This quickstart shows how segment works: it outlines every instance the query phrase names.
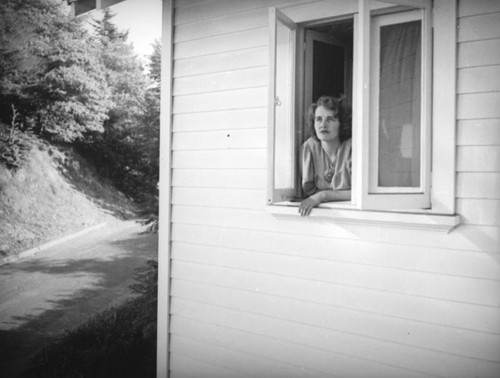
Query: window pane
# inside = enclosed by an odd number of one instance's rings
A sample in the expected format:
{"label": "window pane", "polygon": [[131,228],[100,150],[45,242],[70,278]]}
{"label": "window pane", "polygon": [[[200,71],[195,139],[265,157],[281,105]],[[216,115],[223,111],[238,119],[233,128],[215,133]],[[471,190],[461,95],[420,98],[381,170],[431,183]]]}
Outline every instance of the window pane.
{"label": "window pane", "polygon": [[379,106],[379,162],[378,187],[420,187],[421,138],[421,20],[406,23],[384,26],[380,30],[380,83]]}
{"label": "window pane", "polygon": [[294,32],[278,21],[277,26],[276,37],[277,41],[276,46],[276,88],[275,113],[275,189],[286,189],[294,186],[295,178],[294,147],[294,128],[293,105],[293,72],[294,50]]}

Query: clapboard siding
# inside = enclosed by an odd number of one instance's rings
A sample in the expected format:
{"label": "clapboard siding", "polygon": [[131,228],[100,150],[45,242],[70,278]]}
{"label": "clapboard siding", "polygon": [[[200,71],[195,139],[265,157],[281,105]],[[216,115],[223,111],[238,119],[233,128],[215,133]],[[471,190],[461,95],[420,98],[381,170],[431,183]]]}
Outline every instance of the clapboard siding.
{"label": "clapboard siding", "polygon": [[493,146],[462,146],[458,147],[457,166],[457,172],[500,172],[500,145],[495,145]]}
{"label": "clapboard siding", "polygon": [[208,226],[246,230],[250,236],[251,231],[269,231],[283,233],[282,238],[286,239],[288,234],[292,234],[316,237],[332,238],[334,242],[338,239],[363,240],[369,243],[387,242],[391,244],[406,245],[410,244],[419,247],[433,247],[445,249],[451,249],[481,251],[492,253],[496,256],[499,252],[500,228],[496,227],[463,225],[454,230],[452,234],[445,234],[428,231],[407,230],[396,227],[387,227],[352,225],[348,226],[336,223],[320,222],[310,222],[306,220],[282,221],[276,219],[261,211],[241,211],[234,209],[210,208],[199,208],[192,206],[173,206],[172,213],[173,222],[198,226]]}
{"label": "clapboard siding", "polygon": [[[171,368],[170,375],[171,378],[182,378],[186,377],[193,378],[205,377],[210,378],[239,378],[248,377],[248,375],[244,375],[236,371],[223,368],[197,360],[193,354],[188,351],[185,351],[181,348],[175,348],[175,352],[171,353],[170,360],[170,364]],[[181,355],[182,352],[185,352],[185,355]]]}
{"label": "clapboard siding", "polygon": [[251,253],[247,251],[216,247],[208,247],[196,245],[183,246],[182,250],[179,254],[180,258],[190,259],[203,266],[213,264],[245,271],[254,269],[258,271],[285,277],[290,276],[307,280],[312,280],[337,285],[363,288],[371,290],[429,298],[488,306],[500,306],[500,281],[451,276],[407,270],[372,266],[325,260],[291,257],[261,253]]}
{"label": "clapboard siding", "polygon": [[264,106],[260,108],[244,109],[234,109],[226,111],[216,111],[201,113],[187,113],[174,115],[173,120],[173,129],[177,138],[179,132],[205,131],[210,130],[233,130],[237,129],[266,128],[267,110]]}
{"label": "clapboard siding", "polygon": [[493,173],[485,173],[483,172],[479,173],[468,172],[464,173],[458,173],[457,178],[457,197],[460,198],[489,199],[500,199],[500,177],[500,173],[495,172]]}
{"label": "clapboard siding", "polygon": [[462,222],[466,224],[493,226],[500,227],[500,203],[499,199],[500,185],[500,76],[500,54],[498,49],[500,45],[500,5],[498,1],[482,0],[477,2],[461,1],[459,10],[458,59],[457,91],[458,95],[457,123],[457,212],[461,214]]}
{"label": "clapboard siding", "polygon": [[218,1],[216,0],[178,0],[173,3],[175,9],[177,10],[180,8],[185,8],[190,7],[194,5],[198,5],[204,3],[208,3],[212,1],[213,2]]}
{"label": "clapboard siding", "polygon": [[[398,342],[392,343],[376,337],[364,337],[348,332],[340,331],[334,326],[352,325],[342,315],[331,318],[331,323],[323,322],[313,325],[260,314],[241,312],[230,309],[224,310],[225,317],[216,307],[193,301],[188,301],[175,298],[173,302],[173,318],[172,327],[189,329],[189,337],[198,338],[208,337],[207,342],[216,342],[221,339],[210,331],[209,336],[199,328],[208,326],[224,337],[224,333],[235,331],[250,338],[257,336],[262,341],[253,343],[247,347],[241,343],[227,344],[258,353],[254,348],[260,346],[264,357],[272,355],[265,348],[271,343],[279,343],[278,358],[287,358],[286,353],[292,353],[293,357],[289,362],[295,362],[310,369],[322,369],[324,373],[335,372],[335,377],[344,369],[343,376],[353,375],[354,356],[358,347],[364,358],[360,361],[363,366],[358,366],[361,372],[369,367],[364,364],[372,364],[371,369],[377,368],[377,361],[400,369],[389,368],[385,374],[398,377],[408,377],[402,370],[426,370],[426,361],[433,361],[432,373],[441,376],[448,374],[455,376],[484,376],[474,365],[475,358],[438,351],[435,344],[428,349],[418,348]],[[465,351],[477,352],[470,347],[475,345],[488,354],[498,350],[498,344],[483,345],[481,341],[483,334],[472,334],[471,345],[467,345],[467,340],[455,330],[451,340],[459,340]],[[433,328],[423,328],[423,334],[419,336],[419,330],[411,326],[402,325],[402,329],[396,328],[401,325],[396,323],[396,327],[391,334],[399,333],[404,341],[422,338],[431,341]],[[497,363],[489,362],[482,367],[492,372],[499,368]],[[364,319],[359,325],[370,325],[374,328],[381,326],[376,322],[370,323]],[[350,356],[348,364],[337,361],[340,356]],[[252,332],[249,336],[246,324],[256,324]],[[224,320],[216,319],[216,315],[222,315]],[[358,324],[355,315],[352,323]],[[442,333],[438,332],[439,336],[448,337]],[[384,367],[378,366],[378,371]],[[326,361],[330,364],[325,366]]]}
{"label": "clapboard siding", "polygon": [[[283,342],[278,339],[269,337],[265,335],[249,334],[247,332],[217,324],[180,317],[173,317],[173,329],[177,326],[190,330],[189,335],[193,340],[202,339],[206,342],[220,346],[234,345],[236,349],[264,359],[274,356],[281,363],[286,364],[274,372],[268,369],[263,371],[260,367],[250,366],[248,372],[264,377],[274,376],[321,377],[340,377],[346,374],[360,374],[365,371],[377,370],[385,377],[424,377],[424,374],[397,366],[385,365],[370,360],[374,354],[387,354],[391,352],[378,348],[376,352],[366,356],[364,360],[356,361],[357,367],[353,369],[354,358],[343,353],[338,353],[340,343],[347,344],[350,340],[342,340],[334,341],[334,337],[342,338],[333,333],[331,341],[328,346],[332,350],[325,350],[317,348],[311,350],[310,346],[300,344],[292,342]],[[373,347],[375,343],[368,341],[365,348]],[[226,364],[232,363],[226,360]]]}
{"label": "clapboard siding", "polygon": [[[480,332],[454,328],[428,323],[419,323],[412,320],[370,313],[366,313],[352,309],[336,307],[334,312],[322,321],[316,321],[313,309],[300,314],[292,314],[284,318],[280,317],[281,313],[267,313],[259,309],[247,313],[234,308],[223,308],[209,304],[177,297],[173,297],[171,313],[175,316],[196,319],[212,323],[218,323],[227,327],[243,330],[248,328],[248,324],[254,324],[253,333],[301,344],[323,348],[327,350],[333,347],[325,342],[336,343],[339,350],[342,346],[338,336],[343,337],[348,334],[373,340],[387,341],[387,345],[393,348],[393,344],[400,345],[410,350],[418,348],[445,353],[468,358],[487,358],[491,360],[497,360],[500,346],[496,335]],[[324,333],[318,340],[327,339],[316,344],[317,333]],[[259,295],[266,298],[266,292]],[[309,313],[310,317],[303,316]],[[388,330],[382,333],[383,328]]]}
{"label": "clapboard siding", "polygon": [[[173,353],[171,356],[171,365],[174,370],[170,372],[170,377],[173,378],[185,378],[183,377],[196,378],[203,376],[209,378],[230,378],[234,377],[237,378],[248,377],[248,375],[244,375],[238,372],[222,368],[203,362],[197,360],[188,352],[185,357],[177,353]],[[186,370],[189,374],[185,374]]]}
{"label": "clapboard siding", "polygon": [[500,38],[495,39],[474,41],[472,42],[462,43],[458,45],[458,68],[471,67],[476,67],[500,64]]}
{"label": "clapboard siding", "polygon": [[500,7],[498,1],[499,0],[472,0],[474,1],[466,0],[460,0],[460,5],[458,9],[458,16],[461,17],[471,16],[481,14],[485,14],[500,11]]}
{"label": "clapboard siding", "polygon": [[459,119],[475,119],[496,118],[500,118],[500,107],[497,105],[500,104],[500,91],[495,92],[484,93],[462,94],[458,96],[458,108],[457,110]]}
{"label": "clapboard siding", "polygon": [[185,42],[177,44],[174,53],[174,59],[184,59],[196,56],[208,55],[242,49],[254,48],[268,45],[268,27],[251,30],[238,32],[234,34],[217,36]]}
{"label": "clapboard siding", "polygon": [[490,92],[498,92],[500,89],[500,65],[496,65],[492,66],[488,66],[458,69],[458,86],[457,90],[459,94],[467,93]]}
{"label": "clapboard siding", "polygon": [[500,370],[500,111],[500,2],[459,0],[458,16],[457,113],[457,208],[462,223],[449,234],[377,225],[344,224],[333,222],[312,222],[308,219],[278,220],[266,211],[268,68],[269,50],[268,7],[282,5],[295,20],[302,20],[302,4],[314,4],[319,15],[331,6],[348,8],[355,6],[355,1],[268,0],[181,0],[175,2],[173,77],[171,236],[170,372],[172,377],[348,377],[359,376],[394,377],[497,377]]}
{"label": "clapboard siding", "polygon": [[217,228],[206,226],[195,226],[187,224],[176,224],[175,229],[175,237],[174,242],[182,244],[193,244],[221,248],[227,248],[247,250],[251,248],[253,252],[267,253],[290,257],[316,259],[322,261],[342,262],[347,263],[439,274],[466,277],[496,280],[500,279],[500,251],[493,253],[474,252],[452,249],[430,248],[396,244],[368,242],[363,240],[353,240],[343,239],[340,247],[337,239],[299,234],[283,234],[276,232],[243,230],[232,228],[225,229],[221,231]]}
{"label": "clapboard siding", "polygon": [[500,200],[484,199],[457,199],[457,211],[461,214],[463,222],[469,224],[483,225],[500,226]]}
{"label": "clapboard siding", "polygon": [[190,168],[193,169],[232,169],[236,168],[247,169],[265,169],[266,157],[265,150],[261,149],[229,150],[221,150],[178,151],[174,151],[172,158],[172,167],[182,169]]}
{"label": "clapboard siding", "polygon": [[265,148],[265,135],[267,131],[263,128],[257,129],[240,129],[232,130],[229,128],[225,130],[205,131],[197,131],[180,133],[176,134],[172,148],[174,150],[191,150],[224,149],[252,149],[256,148],[259,149]]}
{"label": "clapboard siding", "polygon": [[457,145],[462,146],[475,146],[496,145],[500,145],[500,118],[496,119],[488,119],[466,120],[458,120]]}
{"label": "clapboard siding", "polygon": [[173,110],[173,114],[184,113],[218,111],[262,107],[266,105],[267,86],[258,88],[242,89],[212,93],[178,96],[174,97]]}
{"label": "clapboard siding", "polygon": [[[331,332],[319,331],[305,337],[311,337],[314,346],[310,352],[325,348],[325,343],[337,353],[351,358],[341,376],[364,376],[361,372],[376,371],[376,376],[394,376],[395,371],[383,371],[384,366],[410,370],[418,370],[431,376],[470,376],[493,377],[499,366],[498,362],[467,358],[449,353],[441,353],[434,349],[408,347],[401,344],[378,339],[335,330],[336,309],[302,300],[298,301],[253,291],[238,290],[216,285],[211,285],[204,282],[196,282],[177,279],[173,285],[173,298],[182,297],[194,302],[209,303],[225,308],[233,309],[237,307],[246,313],[257,314],[281,320],[275,329],[266,326],[268,334],[272,336],[284,330],[296,336],[296,342],[302,342],[305,332],[301,332],[305,325],[327,329]],[[362,322],[367,326],[371,325],[369,316],[364,316]],[[272,356],[277,359],[281,354],[277,351]],[[279,341],[284,341],[284,336],[276,335]],[[258,346],[265,348],[267,343],[263,341]],[[229,342],[225,346],[233,349],[233,343]],[[388,321],[384,327],[390,328],[392,322]],[[288,328],[287,322],[297,323]],[[408,376],[399,370],[399,376]],[[247,332],[247,336],[251,337],[254,332]],[[241,346],[234,343],[234,350]],[[364,365],[371,362],[372,367]],[[436,311],[433,307],[427,311]],[[286,287],[286,283],[278,286]],[[361,369],[356,375],[356,369]],[[408,328],[405,333],[408,337]]]}
{"label": "clapboard siding", "polygon": [[466,42],[491,39],[500,38],[500,11],[496,10],[495,12],[481,14],[469,17],[459,18],[459,25],[458,42]]}
{"label": "clapboard siding", "polygon": [[[335,321],[337,317],[354,316],[354,323],[369,322],[360,331],[370,335],[378,331],[384,340],[384,332],[391,334],[397,330],[389,330],[391,324],[398,323],[397,319],[405,320],[415,328],[429,324],[434,326],[453,329],[457,332],[464,332],[471,335],[475,332],[481,333],[480,337],[491,346],[496,345],[499,326],[498,311],[490,307],[442,301],[429,298],[400,295],[365,289],[334,286],[327,283],[317,283],[305,280],[277,277],[255,273],[249,281],[243,272],[220,268],[215,271],[207,266],[203,273],[185,278],[176,270],[176,278],[173,282],[172,297],[204,303],[223,308],[229,308],[244,312],[254,313],[305,324],[327,328],[336,327]],[[375,316],[387,325],[375,331],[362,331],[369,328]],[[494,347],[487,355],[492,359],[492,353],[498,353],[498,349]],[[447,343],[446,339],[435,343]],[[448,346],[448,351],[453,350],[453,346]],[[228,275],[220,275],[226,271]],[[242,279],[237,278],[241,273]]]}
{"label": "clapboard siding", "polygon": [[214,54],[206,56],[194,57],[174,61],[174,70],[173,74],[175,78],[187,76],[193,76],[211,73],[223,72],[247,68],[267,66],[269,52],[267,46]]}
{"label": "clapboard siding", "polygon": [[263,169],[260,170],[256,169],[251,170],[231,169],[175,169],[172,174],[172,186],[199,188],[229,188],[264,189],[266,186],[265,181],[267,172]]}
{"label": "clapboard siding", "polygon": [[300,0],[259,0],[245,1],[223,0],[213,1],[200,2],[189,8],[181,8],[177,9],[176,16],[174,24],[177,25],[200,22],[200,21],[226,17],[229,15],[237,17],[238,14],[261,8],[267,9],[272,6],[274,6],[304,2]]}
{"label": "clapboard siding", "polygon": [[174,82],[173,95],[181,95],[223,91],[226,90],[261,87],[266,86],[268,81],[268,71],[267,67],[253,68],[220,72],[212,74],[193,76],[178,79]]}
{"label": "clapboard siding", "polygon": [[[306,370],[297,365],[290,365],[270,357],[261,353],[256,354],[248,353],[246,350],[242,352],[238,350],[251,338],[250,334],[247,339],[239,340],[234,338],[226,339],[222,346],[215,344],[213,340],[203,340],[205,335],[211,331],[210,327],[206,326],[203,333],[196,338],[192,338],[181,336],[173,333],[171,340],[174,348],[182,355],[187,356],[196,355],[197,358],[209,365],[235,372],[237,377],[239,373],[247,377],[268,377],[273,376],[319,378],[319,373]],[[198,372],[198,377],[205,377],[207,372]],[[273,353],[268,348],[262,347],[262,350],[267,349],[268,353]],[[212,372],[209,369],[208,374],[214,377]],[[251,344],[249,344],[246,349],[251,349]],[[228,345],[234,345],[234,347],[228,347]]]}
{"label": "clapboard siding", "polygon": [[202,39],[212,36],[227,34],[247,30],[265,27],[268,26],[267,18],[268,8],[259,9],[240,13],[231,16],[227,16],[212,20],[200,21],[193,23],[178,25],[175,29],[175,43],[191,40]]}
{"label": "clapboard siding", "polygon": [[201,206],[214,206],[219,208],[228,207],[226,208],[257,209],[262,209],[266,204],[264,200],[265,190],[240,190],[220,188],[194,188],[184,187],[180,188],[174,187],[172,194],[172,203],[176,205]]}

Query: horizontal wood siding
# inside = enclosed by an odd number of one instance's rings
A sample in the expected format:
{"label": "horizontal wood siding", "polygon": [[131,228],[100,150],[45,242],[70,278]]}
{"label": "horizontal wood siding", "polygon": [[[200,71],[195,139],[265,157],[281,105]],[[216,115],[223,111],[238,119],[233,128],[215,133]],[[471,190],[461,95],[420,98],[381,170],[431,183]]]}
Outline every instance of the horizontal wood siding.
{"label": "horizontal wood siding", "polygon": [[500,185],[498,178],[500,170],[500,2],[493,0],[482,0],[480,1],[461,1],[459,9],[458,50],[459,61],[458,66],[457,100],[458,104],[457,113],[458,120],[457,145],[457,210],[463,217],[464,223],[500,227]]}
{"label": "horizontal wood siding", "polygon": [[287,6],[300,19],[300,4],[316,4],[318,12],[329,6],[352,7],[352,0],[179,0],[175,2],[172,163],[172,236],[170,377],[498,377],[500,372],[500,35],[500,1],[459,1],[457,113],[457,208],[462,217],[461,224],[449,234],[392,227],[314,222],[304,219],[281,221],[266,211],[268,52],[268,7],[275,5]]}

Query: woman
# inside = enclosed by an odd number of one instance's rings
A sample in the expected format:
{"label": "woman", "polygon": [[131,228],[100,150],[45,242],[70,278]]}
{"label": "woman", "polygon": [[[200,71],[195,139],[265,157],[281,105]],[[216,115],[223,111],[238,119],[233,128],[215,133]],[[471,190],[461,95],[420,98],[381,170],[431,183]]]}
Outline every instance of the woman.
{"label": "woman", "polygon": [[351,112],[343,103],[342,99],[329,96],[322,96],[309,108],[308,117],[308,124],[314,135],[305,141],[301,149],[301,160],[302,188],[304,195],[308,197],[300,203],[299,212],[301,216],[308,216],[312,209],[323,202],[336,201],[346,201],[351,199]]}

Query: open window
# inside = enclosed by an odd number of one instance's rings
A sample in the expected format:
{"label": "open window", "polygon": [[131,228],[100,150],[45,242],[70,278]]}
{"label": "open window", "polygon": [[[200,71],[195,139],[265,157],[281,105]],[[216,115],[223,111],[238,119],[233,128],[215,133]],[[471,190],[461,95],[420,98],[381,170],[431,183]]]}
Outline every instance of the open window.
{"label": "open window", "polygon": [[[268,204],[275,204],[285,201],[296,201],[300,196],[300,177],[297,164],[300,146],[308,136],[304,126],[305,113],[308,105],[324,94],[337,96],[343,94],[353,107],[353,176],[351,208],[378,210],[410,210],[432,209],[432,113],[431,104],[439,89],[434,90],[432,84],[433,57],[432,22],[432,3],[425,0],[390,0],[383,2],[367,0],[346,3],[341,7],[331,6],[318,18],[311,6],[310,17],[303,13],[295,19],[287,15],[287,9],[270,9],[271,38],[270,85],[269,191]],[[289,15],[296,15],[292,8],[288,10]]]}
{"label": "open window", "polygon": [[299,178],[296,159],[299,142],[299,134],[297,130],[297,116],[298,112],[295,93],[297,78],[297,71],[295,67],[297,59],[297,25],[276,8],[272,8],[270,12],[271,24],[270,38],[272,42],[271,56],[270,75],[274,78],[272,83],[269,87],[269,96],[272,101],[272,105],[269,109],[269,123],[275,126],[269,129],[269,144],[270,168],[268,172],[268,190],[272,197],[267,201],[271,203],[296,198],[299,194]]}

